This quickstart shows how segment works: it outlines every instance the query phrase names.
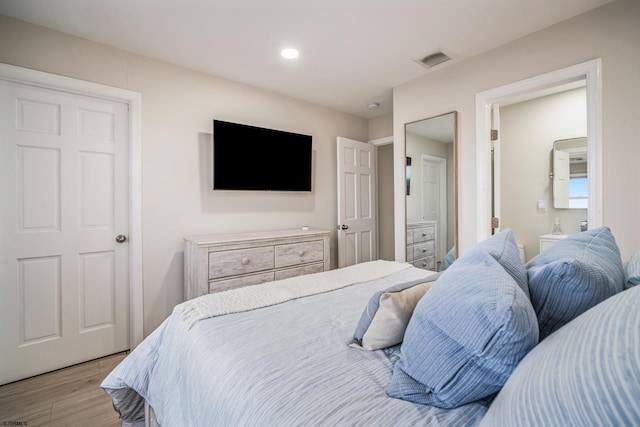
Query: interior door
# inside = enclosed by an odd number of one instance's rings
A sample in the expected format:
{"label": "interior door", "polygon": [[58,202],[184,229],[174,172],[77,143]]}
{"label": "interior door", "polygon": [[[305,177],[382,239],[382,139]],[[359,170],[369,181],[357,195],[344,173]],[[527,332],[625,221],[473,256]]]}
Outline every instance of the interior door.
{"label": "interior door", "polygon": [[554,208],[560,208],[569,209],[569,194],[570,172],[570,153],[560,150],[553,150],[553,194]]}
{"label": "interior door", "polygon": [[340,137],[337,137],[338,206],[338,255],[339,267],[343,267],[377,259],[376,201],[375,180],[375,147],[371,144]]}
{"label": "interior door", "polygon": [[446,245],[447,215],[447,202],[446,179],[447,175],[446,166],[446,159],[433,156],[422,155],[422,200],[423,220],[428,221],[434,221],[436,225],[436,260],[441,261],[447,251]]}
{"label": "interior door", "polygon": [[129,276],[127,235],[128,231],[128,117],[126,104],[3,81],[0,82],[0,306],[0,384],[6,383],[128,349],[129,345]]}

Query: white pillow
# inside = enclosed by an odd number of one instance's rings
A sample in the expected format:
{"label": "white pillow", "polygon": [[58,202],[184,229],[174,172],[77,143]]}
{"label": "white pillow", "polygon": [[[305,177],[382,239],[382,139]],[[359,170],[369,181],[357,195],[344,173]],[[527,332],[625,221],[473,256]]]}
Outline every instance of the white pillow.
{"label": "white pillow", "polygon": [[374,295],[373,299],[378,299],[366,307],[363,317],[370,321],[361,332],[356,331],[351,347],[367,350],[375,350],[392,346],[402,342],[406,328],[418,302],[427,292],[436,281],[428,281],[401,290],[387,291]]}

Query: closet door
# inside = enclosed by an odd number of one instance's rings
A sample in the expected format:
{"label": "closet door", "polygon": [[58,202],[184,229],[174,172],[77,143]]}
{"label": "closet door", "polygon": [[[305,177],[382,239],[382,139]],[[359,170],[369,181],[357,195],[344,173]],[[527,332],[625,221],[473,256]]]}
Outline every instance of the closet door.
{"label": "closet door", "polygon": [[0,242],[0,343],[0,384],[6,383],[128,349],[129,343],[128,190],[128,112],[125,104],[0,80]]}
{"label": "closet door", "polygon": [[337,139],[338,201],[338,253],[339,267],[343,267],[377,259],[377,231],[376,218],[375,147],[371,144],[340,137]]}

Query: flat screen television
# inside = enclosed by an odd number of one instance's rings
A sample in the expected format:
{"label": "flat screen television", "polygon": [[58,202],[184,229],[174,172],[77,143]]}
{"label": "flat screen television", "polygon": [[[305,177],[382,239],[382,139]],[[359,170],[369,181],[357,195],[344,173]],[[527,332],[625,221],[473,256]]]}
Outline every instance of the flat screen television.
{"label": "flat screen television", "polygon": [[275,191],[311,191],[312,161],[312,136],[263,128],[217,120],[213,120],[213,190]]}

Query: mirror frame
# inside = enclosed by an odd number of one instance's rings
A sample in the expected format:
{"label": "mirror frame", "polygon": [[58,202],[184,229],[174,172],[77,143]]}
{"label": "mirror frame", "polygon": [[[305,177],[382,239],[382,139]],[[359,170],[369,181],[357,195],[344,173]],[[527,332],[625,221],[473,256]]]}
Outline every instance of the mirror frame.
{"label": "mirror frame", "polygon": [[[458,133],[458,110],[453,110],[444,113],[408,122],[404,124],[404,137],[403,141],[404,153],[404,170],[406,171],[407,165],[406,161],[407,157],[407,127],[412,124],[448,115],[453,113],[453,158],[452,160],[453,170],[453,243],[455,250],[455,258],[457,259],[459,255],[458,215],[458,184],[459,180],[458,173],[458,146],[459,142]],[[406,252],[407,208],[407,195],[405,191],[403,194],[404,200],[404,246]]]}

